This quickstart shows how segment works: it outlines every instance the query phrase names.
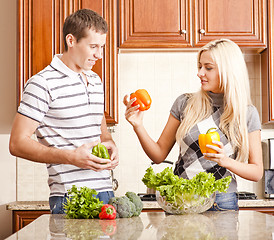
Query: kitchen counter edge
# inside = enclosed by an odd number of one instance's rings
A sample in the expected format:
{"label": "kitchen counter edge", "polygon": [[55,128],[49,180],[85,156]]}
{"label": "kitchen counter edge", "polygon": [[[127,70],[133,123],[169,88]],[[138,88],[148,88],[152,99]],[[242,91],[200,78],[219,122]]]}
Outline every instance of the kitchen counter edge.
{"label": "kitchen counter edge", "polygon": [[[49,203],[48,201],[16,201],[10,203],[6,205],[6,209],[9,210],[15,211],[16,210],[50,210]],[[259,208],[263,207],[274,208],[274,199],[258,199],[254,200],[239,200],[239,207],[242,208],[248,208],[252,207],[254,208],[258,207]],[[157,201],[143,201],[143,208],[144,210],[155,209],[160,209],[162,208],[158,205]]]}

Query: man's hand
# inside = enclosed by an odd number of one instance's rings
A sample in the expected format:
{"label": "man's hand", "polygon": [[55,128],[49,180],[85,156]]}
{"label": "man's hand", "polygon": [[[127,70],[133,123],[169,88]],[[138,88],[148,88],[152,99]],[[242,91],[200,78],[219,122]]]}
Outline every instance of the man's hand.
{"label": "man's hand", "polygon": [[111,159],[103,159],[92,155],[92,148],[100,142],[98,141],[85,144],[73,150],[68,150],[45,146],[31,138],[39,124],[38,122],[21,114],[17,113],[14,122],[11,134],[9,148],[12,155],[26,159],[36,162],[51,164],[70,164],[85,169],[90,169],[96,171],[109,170],[115,168],[118,164],[118,151],[111,137],[106,128],[105,117],[104,120],[101,138],[102,140],[102,135],[104,136],[103,140],[104,144],[107,148],[109,150]]}
{"label": "man's hand", "polygon": [[91,152],[92,152],[92,148],[97,145],[100,141],[97,141],[85,144],[84,144],[73,151],[69,160],[69,163],[78,167],[85,169],[90,169],[96,171],[101,171],[106,169],[110,169],[112,166],[111,160],[109,159],[105,159],[94,156]]}
{"label": "man's hand", "polygon": [[103,145],[107,148],[110,155],[111,163],[111,167],[106,169],[111,170],[118,166],[119,162],[118,150],[114,142],[112,140],[110,141],[102,142]]}

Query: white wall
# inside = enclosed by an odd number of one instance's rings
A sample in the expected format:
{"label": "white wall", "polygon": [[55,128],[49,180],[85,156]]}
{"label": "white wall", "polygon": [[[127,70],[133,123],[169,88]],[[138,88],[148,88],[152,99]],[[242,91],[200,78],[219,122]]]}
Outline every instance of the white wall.
{"label": "white wall", "polygon": [[[199,85],[199,81],[196,75],[196,52],[160,52],[156,53],[150,52],[127,52],[119,54],[118,63],[119,68],[118,72],[119,94],[119,123],[117,127],[114,136],[119,147],[120,166],[116,169],[114,173],[120,184],[117,194],[121,195],[128,191],[133,191],[139,193],[146,193],[146,188],[141,180],[145,173],[145,170],[150,166],[151,162],[142,149],[134,132],[130,124],[125,120],[124,115],[125,107],[122,102],[124,95],[135,91],[140,88],[144,88],[150,93],[152,100],[151,108],[145,113],[144,120],[144,124],[149,134],[154,140],[158,139],[165,125],[168,118],[170,109],[175,99],[181,94],[185,92],[193,92],[198,90]],[[177,161],[179,148],[176,144],[166,159],[173,162]],[[172,165],[164,164],[152,166],[156,171],[160,171],[165,167],[169,167]]]}
{"label": "white wall", "polygon": [[0,168],[0,187],[1,191],[0,196],[0,239],[3,239],[9,236],[12,232],[12,222],[11,211],[6,210],[6,204],[16,200],[16,159],[9,154],[8,145],[10,132],[13,119],[16,112],[16,77],[17,79],[16,70],[17,70],[16,63],[17,48],[16,43],[16,33],[17,11],[16,13],[17,0],[10,0],[8,1],[1,1],[0,16],[0,31],[1,35],[0,42],[0,81],[1,85],[0,90],[0,147],[1,151]]}

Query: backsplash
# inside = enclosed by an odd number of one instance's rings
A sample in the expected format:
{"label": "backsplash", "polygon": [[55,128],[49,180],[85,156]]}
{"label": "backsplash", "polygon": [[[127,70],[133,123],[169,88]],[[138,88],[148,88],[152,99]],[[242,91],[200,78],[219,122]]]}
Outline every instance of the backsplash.
{"label": "backsplash", "polygon": [[[140,88],[145,88],[150,94],[152,98],[152,105],[149,111],[146,112],[144,118],[144,124],[151,137],[156,141],[159,137],[165,125],[169,115],[169,111],[175,99],[182,93],[197,91],[200,87],[200,82],[197,76],[196,52],[134,52],[126,51],[120,53],[118,57],[119,64],[118,75],[118,100],[119,124],[114,129],[113,137],[119,149],[120,164],[114,171],[114,177],[119,181],[119,186],[115,194],[118,196],[122,195],[127,191],[133,191],[137,193],[146,193],[146,187],[141,180],[146,170],[151,164],[150,160],[143,151],[131,126],[124,118],[125,107],[122,101],[125,94],[129,94],[134,91]],[[45,164],[35,163],[21,159],[17,159],[17,200],[21,201],[34,200],[48,200],[49,193],[49,189],[47,185],[47,172]],[[261,105],[260,62],[260,54],[248,53],[244,55],[249,70],[252,99],[260,114]],[[239,179],[238,190],[255,192],[258,196],[262,196],[262,184]],[[179,148],[175,145],[166,160],[176,162],[178,156]],[[274,136],[274,129],[262,129],[262,140]],[[152,166],[156,171],[161,171],[164,167],[172,165],[161,164]]]}

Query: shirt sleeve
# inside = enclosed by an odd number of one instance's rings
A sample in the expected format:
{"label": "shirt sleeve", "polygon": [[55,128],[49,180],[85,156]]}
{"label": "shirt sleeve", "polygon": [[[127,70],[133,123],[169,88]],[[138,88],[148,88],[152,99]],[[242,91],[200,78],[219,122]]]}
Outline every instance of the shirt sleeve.
{"label": "shirt sleeve", "polygon": [[178,97],[177,98],[173,104],[171,108],[170,112],[177,120],[182,121],[183,117],[183,112],[186,106],[187,98],[186,94],[183,94]]}
{"label": "shirt sleeve", "polygon": [[255,106],[251,105],[249,107],[248,105],[247,120],[247,125],[248,131],[249,133],[257,130],[261,130],[261,123],[260,119],[259,114]]}
{"label": "shirt sleeve", "polygon": [[48,111],[49,107],[49,104],[51,100],[50,95],[47,84],[47,82],[43,77],[36,75],[31,78],[27,82],[22,95],[22,99],[18,108],[18,113],[19,113],[39,122],[41,122],[43,118]]}

